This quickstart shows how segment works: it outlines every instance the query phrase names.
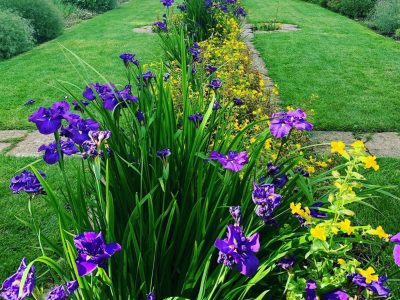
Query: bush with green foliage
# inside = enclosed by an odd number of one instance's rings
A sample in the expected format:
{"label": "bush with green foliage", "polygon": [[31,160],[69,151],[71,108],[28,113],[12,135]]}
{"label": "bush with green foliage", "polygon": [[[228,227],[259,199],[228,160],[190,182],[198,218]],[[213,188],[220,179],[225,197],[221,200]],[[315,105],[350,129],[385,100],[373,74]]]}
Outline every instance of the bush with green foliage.
{"label": "bush with green foliage", "polygon": [[0,58],[9,58],[16,55],[31,49],[34,45],[33,30],[28,21],[13,13],[9,11],[5,10],[0,12]]}
{"label": "bush with green foliage", "polygon": [[374,7],[376,0],[341,0],[340,11],[341,13],[346,15],[352,18],[364,18],[368,16],[368,15]]}
{"label": "bush with green foliage", "polygon": [[64,2],[69,3],[75,5],[80,8],[85,9],[86,9],[97,12],[104,12],[112,9],[116,7],[118,3],[117,0],[64,0]]}
{"label": "bush with green foliage", "polygon": [[0,7],[1,7],[15,11],[24,18],[30,21],[34,29],[34,38],[40,43],[53,39],[62,33],[64,27],[63,18],[61,13],[54,4],[54,3],[49,0],[20,0],[16,1],[0,0]]}
{"label": "bush with green foliage", "polygon": [[387,34],[393,34],[400,26],[400,1],[396,0],[379,0],[376,4],[370,17],[370,22],[372,26],[381,32]]}

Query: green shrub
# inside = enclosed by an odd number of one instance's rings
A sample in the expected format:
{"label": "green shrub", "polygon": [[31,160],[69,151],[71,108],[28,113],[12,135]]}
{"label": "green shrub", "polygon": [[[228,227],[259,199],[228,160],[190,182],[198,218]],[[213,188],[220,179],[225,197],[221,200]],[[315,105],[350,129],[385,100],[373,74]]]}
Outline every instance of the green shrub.
{"label": "green shrub", "polygon": [[376,4],[374,8],[370,18],[370,22],[374,28],[384,33],[389,34],[393,34],[400,26],[400,1],[396,0],[379,0]]}
{"label": "green shrub", "polygon": [[0,12],[0,58],[9,58],[18,54],[26,51],[31,49],[34,45],[33,30],[28,21],[13,13],[5,10]]}
{"label": "green shrub", "polygon": [[327,7],[333,11],[338,12],[340,11],[341,5],[341,0],[328,0],[327,3]]}
{"label": "green shrub", "polygon": [[348,16],[352,18],[364,18],[368,16],[371,11],[374,7],[376,0],[339,0],[340,4],[339,11],[343,14]]}
{"label": "green shrub", "polygon": [[395,32],[394,37],[396,38],[394,39],[400,40],[400,28],[398,28]]}
{"label": "green shrub", "polygon": [[112,9],[116,7],[118,3],[117,4],[117,0],[64,0],[64,2],[72,4],[78,6],[79,8],[86,9],[97,12],[104,12]]}
{"label": "green shrub", "polygon": [[64,27],[62,14],[50,0],[20,0],[16,1],[4,0],[0,0],[0,6],[15,11],[24,18],[30,21],[34,29],[34,38],[40,43],[54,38],[61,34]]}

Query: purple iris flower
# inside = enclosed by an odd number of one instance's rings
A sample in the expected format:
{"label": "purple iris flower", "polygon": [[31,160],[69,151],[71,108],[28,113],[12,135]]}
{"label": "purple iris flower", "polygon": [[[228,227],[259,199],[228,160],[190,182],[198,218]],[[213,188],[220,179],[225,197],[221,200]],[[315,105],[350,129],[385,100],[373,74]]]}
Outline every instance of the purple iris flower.
{"label": "purple iris flower", "polygon": [[49,293],[46,299],[47,300],[65,300],[67,299],[69,295],[73,295],[75,291],[79,288],[79,285],[77,281],[70,281],[63,285],[58,286],[56,287],[51,291]]}
{"label": "purple iris flower", "polygon": [[62,119],[68,120],[73,114],[69,112],[69,106],[68,102],[62,101],[60,102],[56,102],[49,108],[40,107],[36,112],[32,113],[28,120],[36,124],[38,131],[42,134],[50,134],[55,132],[61,127]]}
{"label": "purple iris flower", "polygon": [[121,246],[117,243],[112,243],[106,244],[101,232],[98,233],[94,232],[85,232],[78,235],[74,238],[74,244],[78,252],[76,260],[76,264],[79,276],[83,276],[87,275],[91,273],[99,267],[105,268],[107,264],[107,260],[117,252],[122,250]]}
{"label": "purple iris flower", "polygon": [[227,13],[229,12],[228,7],[226,4],[219,4],[218,8],[219,6],[219,8],[222,12]]}
{"label": "purple iris flower", "polygon": [[237,0],[227,0],[225,1],[229,4],[236,4],[237,2]]}
{"label": "purple iris flower", "polygon": [[221,263],[229,267],[236,267],[240,273],[246,276],[252,276],[256,273],[259,266],[259,261],[255,254],[260,250],[259,238],[259,234],[256,233],[249,237],[246,238],[242,230],[239,226],[229,225],[227,227],[227,238],[223,239],[216,239],[215,246],[219,251],[218,263]]}
{"label": "purple iris flower", "polygon": [[[152,80],[151,79],[155,78],[155,75],[149,70],[147,71],[142,74],[142,78],[143,82],[147,84],[148,83]],[[137,79],[140,80],[140,75],[139,76],[138,74]]]}
{"label": "purple iris flower", "polygon": [[316,282],[312,280],[308,280],[306,284],[306,290],[305,288],[306,296],[305,300],[317,300],[317,296],[316,291],[317,287]]}
{"label": "purple iris flower", "polygon": [[154,22],[153,25],[157,30],[163,31],[167,31],[168,27],[167,28],[167,23],[164,21],[160,22],[162,21],[156,21],[158,22]]}
{"label": "purple iris flower", "polygon": [[276,266],[281,268],[285,270],[287,270],[292,269],[296,260],[295,257],[291,256],[292,257],[286,257],[279,260],[276,264]]}
{"label": "purple iris flower", "polygon": [[157,151],[157,156],[164,160],[169,156],[171,155],[171,150],[169,148],[165,148]]}
{"label": "purple iris flower", "polygon": [[139,122],[140,123],[144,122],[145,118],[145,116],[144,112],[143,112],[139,110],[135,112],[135,115],[137,119]]}
{"label": "purple iris flower", "polygon": [[242,224],[242,220],[241,207],[239,206],[231,206],[229,209],[229,211],[231,215],[235,222],[234,226],[241,226]]}
{"label": "purple iris flower", "polygon": [[280,168],[272,163],[273,162],[268,162],[267,165],[267,174],[271,176],[277,175],[280,171]]}
{"label": "purple iris flower", "polygon": [[93,120],[89,119],[83,120],[85,119],[75,119],[70,122],[69,126],[62,128],[61,132],[61,136],[64,136],[73,140],[76,144],[81,145],[82,145],[84,141],[89,140],[89,134],[88,136],[89,131],[95,131],[99,129],[100,125],[99,123]]}
{"label": "purple iris flower", "polygon": [[154,292],[150,292],[150,293],[146,295],[146,300],[156,300],[156,296]]}
{"label": "purple iris flower", "polygon": [[233,101],[235,106],[240,106],[244,105],[244,101],[242,99],[235,97],[234,96]]}
{"label": "purple iris flower", "polygon": [[394,247],[393,254],[395,263],[400,267],[400,232],[390,238],[390,240],[391,242],[396,243]]}
{"label": "purple iris flower", "polygon": [[237,172],[241,170],[248,162],[248,153],[245,151],[239,153],[235,151],[231,150],[229,150],[227,155],[225,155],[216,151],[212,151],[209,156],[210,161],[211,160],[218,160],[224,169],[229,169],[233,171],[233,172]]}
{"label": "purple iris flower", "polygon": [[132,63],[137,66],[139,65],[139,61],[136,59],[135,58],[135,54],[129,53],[122,53],[119,57],[124,63],[127,68],[129,65],[129,63]]}
{"label": "purple iris flower", "polygon": [[293,171],[296,173],[300,173],[301,175],[305,177],[309,177],[309,172],[305,171],[304,169],[300,167],[296,167]]}
{"label": "purple iris flower", "polygon": [[108,140],[111,136],[111,132],[109,131],[89,131],[88,135],[90,139],[83,142],[82,146],[83,150],[82,153],[82,157],[83,159],[92,158],[96,158],[97,156],[104,157],[104,154],[102,150],[101,151],[101,146],[103,142]]}
{"label": "purple iris flower", "polygon": [[182,12],[188,11],[187,10],[187,6],[185,4],[181,4],[177,6],[178,9]]}
{"label": "purple iris flower", "polygon": [[310,215],[314,218],[321,219],[327,218],[327,213],[320,212],[319,208],[323,207],[324,203],[320,202],[316,202],[309,207],[310,211]]}
{"label": "purple iris flower", "polygon": [[195,42],[193,45],[193,47],[189,48],[188,51],[192,56],[193,63],[194,62],[201,62],[201,54],[200,49],[201,49],[199,45]]}
{"label": "purple iris flower", "polygon": [[281,201],[282,197],[280,194],[275,194],[275,185],[271,184],[258,185],[255,183],[253,183],[253,188],[252,199],[256,207],[256,215],[262,218],[264,222],[270,221],[272,215],[274,210],[281,205]]}
{"label": "purple iris flower", "polygon": [[160,1],[164,6],[169,7],[173,5],[174,1],[175,0],[160,0]]}
{"label": "purple iris flower", "polygon": [[203,115],[200,113],[196,113],[194,114],[189,116],[188,119],[194,123],[195,123],[196,127],[198,127],[203,120]]}
{"label": "purple iris flower", "polygon": [[213,5],[213,1],[211,0],[204,0],[204,7],[207,9],[211,8]]}
{"label": "purple iris flower", "polygon": [[[47,145],[45,144],[41,145],[38,149],[38,152],[45,151],[43,157],[44,161],[49,164],[54,164],[60,160],[56,142],[53,142]],[[74,143],[72,140],[60,140],[61,153],[70,156],[78,152],[79,152]]]}
{"label": "purple iris flower", "polygon": [[93,90],[92,89],[88,84],[85,88],[85,89],[82,94],[83,97],[90,101],[92,101],[96,99],[96,95],[95,95]]}
{"label": "purple iris flower", "polygon": [[25,271],[27,267],[27,263],[26,258],[23,258],[18,269],[16,273],[7,278],[3,283],[0,291],[0,295],[3,299],[8,300],[22,300],[31,295],[33,291],[35,283],[35,268],[36,267],[32,266],[29,271],[24,285],[22,291],[21,296],[19,296],[19,291],[22,278]]}
{"label": "purple iris flower", "polygon": [[287,175],[283,175],[279,177],[273,179],[272,184],[276,186],[277,187],[282,189],[286,184],[288,181],[289,180]]}
{"label": "purple iris flower", "polygon": [[35,103],[35,100],[31,99],[27,101],[22,105],[29,106],[27,105],[31,105]]}
{"label": "purple iris flower", "polygon": [[390,294],[390,289],[383,285],[387,282],[387,277],[385,276],[379,276],[377,281],[372,281],[371,283],[367,284],[366,282],[366,278],[360,274],[359,273],[355,273],[353,274],[348,276],[353,283],[363,288],[365,288],[374,293],[382,297],[388,297]]}
{"label": "purple iris flower", "polygon": [[348,300],[349,298],[348,293],[340,289],[335,289],[337,290],[328,293],[322,296],[321,300]]}
{"label": "purple iris flower", "polygon": [[206,71],[210,74],[212,74],[217,71],[218,67],[214,66],[208,64],[205,68]]}
{"label": "purple iris flower", "polygon": [[270,123],[270,130],[272,135],[277,138],[282,138],[287,136],[293,128],[302,131],[310,131],[313,129],[313,125],[306,121],[306,114],[300,109],[292,110],[286,113],[284,112],[276,113],[272,115],[272,119]]}
{"label": "purple iris flower", "polygon": [[214,111],[219,110],[221,108],[221,104],[217,101],[215,101],[212,108]]}
{"label": "purple iris flower", "polygon": [[[15,176],[11,179],[10,185],[10,189],[11,189],[13,193],[18,193],[22,191],[23,191],[29,194],[44,194],[45,192],[41,184],[36,176],[32,173],[24,169],[21,173]],[[46,178],[46,176],[43,172],[39,171],[39,172],[43,178]]]}
{"label": "purple iris flower", "polygon": [[239,17],[245,17],[247,15],[243,7],[237,7],[235,11],[234,12],[235,15]]}
{"label": "purple iris flower", "polygon": [[220,88],[221,88],[222,84],[222,81],[220,79],[216,78],[214,79],[212,79],[208,85],[208,87],[214,90],[216,90]]}

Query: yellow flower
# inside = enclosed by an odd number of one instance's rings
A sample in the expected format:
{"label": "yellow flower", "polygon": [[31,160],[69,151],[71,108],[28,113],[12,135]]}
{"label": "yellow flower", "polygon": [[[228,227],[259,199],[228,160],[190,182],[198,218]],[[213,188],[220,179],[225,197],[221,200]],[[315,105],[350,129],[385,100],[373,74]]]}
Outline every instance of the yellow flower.
{"label": "yellow flower", "polygon": [[387,239],[385,240],[389,239],[390,235],[385,232],[382,226],[379,226],[375,229],[369,230],[368,233],[374,235],[375,235],[382,239]]}
{"label": "yellow flower", "polygon": [[324,226],[320,224],[310,230],[311,235],[315,238],[324,241],[326,241],[326,231]]}
{"label": "yellow flower", "polygon": [[368,156],[364,158],[364,162],[363,160],[366,169],[372,168],[376,171],[378,171],[380,167],[376,161],[376,156]]}
{"label": "yellow flower", "polygon": [[271,149],[272,139],[273,138],[268,138],[265,143],[264,148],[267,150]]}
{"label": "yellow flower", "polygon": [[366,283],[369,284],[373,281],[378,281],[379,278],[378,275],[375,274],[375,270],[371,267],[370,266],[367,270],[359,269],[358,270],[359,274],[365,277]]}
{"label": "yellow flower", "polygon": [[349,156],[345,149],[346,149],[346,144],[341,141],[332,141],[331,144],[331,153],[337,153],[348,159],[349,159]]}
{"label": "yellow flower", "polygon": [[356,150],[364,150],[365,148],[365,147],[364,143],[360,140],[356,140],[352,145],[351,143],[351,147]]}
{"label": "yellow flower", "polygon": [[354,232],[354,228],[351,225],[351,224],[350,220],[346,219],[338,224],[340,228],[343,232],[345,232],[349,235],[350,235]]}
{"label": "yellow flower", "polygon": [[302,209],[301,207],[301,203],[294,204],[293,201],[290,205],[291,210],[292,214],[300,214]]}
{"label": "yellow flower", "polygon": [[254,137],[253,136],[250,140],[250,144],[254,144],[256,142],[256,138]]}
{"label": "yellow flower", "polygon": [[339,258],[337,261],[339,265],[345,265],[346,263],[347,262],[343,259]]}
{"label": "yellow flower", "polygon": [[301,203],[294,204],[293,201],[290,205],[291,210],[292,214],[296,214],[307,221],[311,220],[310,211],[308,207],[302,208]]}
{"label": "yellow flower", "polygon": [[315,173],[315,168],[316,167],[311,166],[307,167],[307,170],[309,174],[311,174]]}

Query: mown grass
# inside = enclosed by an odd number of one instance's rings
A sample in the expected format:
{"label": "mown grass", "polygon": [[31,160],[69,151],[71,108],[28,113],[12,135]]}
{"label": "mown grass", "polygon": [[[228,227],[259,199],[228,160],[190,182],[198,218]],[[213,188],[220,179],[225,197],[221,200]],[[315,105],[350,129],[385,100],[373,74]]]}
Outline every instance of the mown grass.
{"label": "mown grass", "polygon": [[389,38],[381,36],[357,22],[313,4],[298,0],[243,0],[248,12],[248,20],[253,23],[269,21],[275,18],[280,22],[300,25],[301,30],[287,33],[256,33],[255,44],[262,55],[273,79],[279,85],[283,103],[315,110],[315,128],[324,130],[377,131],[400,130],[399,96],[400,84],[400,44]]}
{"label": "mown grass", "polygon": [[[132,28],[151,24],[157,16],[161,14],[162,6],[159,1],[149,0],[132,0],[113,10],[81,23],[68,30],[60,37],[52,41],[43,44],[26,53],[9,60],[0,62],[0,99],[2,104],[0,108],[0,129],[11,129],[34,128],[27,120],[28,115],[42,105],[48,105],[64,96],[65,92],[54,87],[60,88],[56,81],[65,81],[70,82],[80,87],[84,86],[85,80],[96,81],[103,81],[92,71],[86,70],[62,47],[65,47],[75,53],[95,68],[110,81],[126,84],[126,77],[123,65],[119,58],[119,54],[126,51],[136,53],[138,58],[144,63],[159,61],[161,52],[157,35],[142,34],[133,32]],[[35,99],[37,103],[28,107],[22,105],[29,99]]]}

